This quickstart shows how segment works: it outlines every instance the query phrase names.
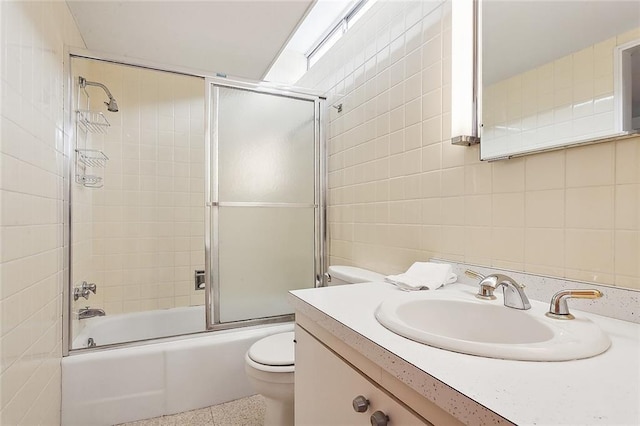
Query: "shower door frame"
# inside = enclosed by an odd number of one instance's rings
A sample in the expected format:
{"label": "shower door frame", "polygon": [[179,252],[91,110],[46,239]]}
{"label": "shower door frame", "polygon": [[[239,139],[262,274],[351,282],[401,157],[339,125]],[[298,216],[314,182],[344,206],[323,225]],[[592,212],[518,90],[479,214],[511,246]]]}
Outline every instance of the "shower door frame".
{"label": "shower door frame", "polygon": [[[314,275],[315,287],[325,285],[324,276],[327,259],[326,200],[327,177],[326,170],[326,144],[324,138],[324,118],[326,110],[326,98],[316,95],[303,93],[266,84],[233,81],[218,77],[205,78],[206,89],[205,94],[205,113],[206,117],[205,140],[205,172],[206,176],[205,187],[206,200],[205,205],[206,212],[205,225],[205,307],[206,327],[207,331],[229,329],[254,325],[293,321],[294,313],[260,318],[222,322],[220,318],[219,240],[219,207],[230,206],[257,207],[314,207]],[[219,202],[218,191],[218,149],[219,145],[217,125],[218,99],[217,87],[228,88],[304,101],[314,102],[313,136],[314,140],[314,200],[313,204],[253,202]]]}
{"label": "shower door frame", "polygon": [[316,224],[315,287],[326,285],[325,274],[327,265],[328,237],[326,222],[327,191],[328,185],[325,127],[327,113],[326,96],[319,92],[309,89],[266,82],[254,81],[185,67],[163,64],[145,60],[69,46],[65,46],[63,58],[64,105],[63,122],[64,156],[63,161],[62,206],[63,226],[62,230],[63,244],[62,321],[62,355],[66,356],[123,347],[130,347],[159,342],[174,340],[218,330],[287,321],[293,319],[293,314],[283,316],[225,323],[209,328],[209,317],[211,313],[211,281],[208,273],[205,274],[205,329],[198,332],[98,346],[91,348],[72,348],[73,339],[72,330],[72,304],[70,298],[73,293],[72,270],[72,204],[71,185],[74,180],[72,163],[75,140],[73,96],[74,83],[71,65],[73,58],[92,60],[121,65],[200,78],[204,79],[205,119],[205,200],[205,269],[209,263],[210,246],[206,243],[210,235],[210,193],[207,189],[210,183],[211,149],[210,144],[211,116],[210,89],[212,80],[222,85],[265,93],[285,95],[293,98],[314,99],[315,107],[314,136],[316,140],[315,218]]}

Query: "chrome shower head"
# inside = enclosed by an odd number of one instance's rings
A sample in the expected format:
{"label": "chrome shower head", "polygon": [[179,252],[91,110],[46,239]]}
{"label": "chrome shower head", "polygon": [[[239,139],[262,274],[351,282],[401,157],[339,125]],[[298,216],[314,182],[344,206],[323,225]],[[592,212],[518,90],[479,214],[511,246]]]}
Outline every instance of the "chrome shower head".
{"label": "chrome shower head", "polygon": [[107,110],[111,112],[118,112],[118,106],[116,101],[109,90],[104,84],[96,82],[89,81],[80,75],[79,80],[79,86],[82,88],[86,88],[87,85],[96,86],[102,88],[108,96],[109,100],[108,102],[104,102],[107,107]]}
{"label": "chrome shower head", "polygon": [[118,106],[116,101],[115,98],[111,97],[110,96],[109,102],[105,102],[103,103],[107,106],[107,110],[111,112],[118,112]]}

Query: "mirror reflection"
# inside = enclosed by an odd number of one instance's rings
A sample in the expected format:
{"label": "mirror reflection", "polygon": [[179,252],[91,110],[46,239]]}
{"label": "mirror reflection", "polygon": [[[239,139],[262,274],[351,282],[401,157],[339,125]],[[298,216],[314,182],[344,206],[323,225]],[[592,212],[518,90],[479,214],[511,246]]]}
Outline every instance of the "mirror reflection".
{"label": "mirror reflection", "polygon": [[498,158],[620,135],[639,127],[639,119],[633,119],[632,112],[640,116],[640,95],[632,101],[632,81],[638,79],[640,60],[635,45],[640,45],[640,3],[635,1],[510,1],[484,0],[482,4],[482,136],[481,155],[483,159]]}

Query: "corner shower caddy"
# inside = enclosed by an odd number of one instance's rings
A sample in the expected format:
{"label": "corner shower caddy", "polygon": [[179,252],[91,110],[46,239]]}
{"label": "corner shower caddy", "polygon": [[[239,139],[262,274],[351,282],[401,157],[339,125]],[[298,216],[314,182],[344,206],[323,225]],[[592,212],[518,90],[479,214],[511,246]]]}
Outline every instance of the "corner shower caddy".
{"label": "corner shower caddy", "polygon": [[[107,119],[102,112],[90,111],[90,97],[86,89],[82,83],[83,78],[79,76],[79,86],[77,102],[76,119],[76,141],[75,182],[89,188],[101,188],[104,184],[104,172],[108,158],[106,154],[99,150],[87,148],[87,140],[90,134],[106,134],[110,125]],[[86,99],[86,109],[80,109],[81,92],[84,92]],[[81,131],[84,135],[84,143],[80,146],[80,137]]]}

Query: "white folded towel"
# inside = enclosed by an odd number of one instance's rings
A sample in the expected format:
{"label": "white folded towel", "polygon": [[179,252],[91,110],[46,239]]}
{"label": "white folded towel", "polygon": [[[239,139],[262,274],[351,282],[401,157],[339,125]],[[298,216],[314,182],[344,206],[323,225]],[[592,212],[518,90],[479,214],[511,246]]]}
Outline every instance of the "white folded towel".
{"label": "white folded towel", "polygon": [[458,276],[452,272],[452,268],[450,264],[427,262],[415,262],[404,274],[386,276],[385,280],[391,283],[400,283],[418,289],[426,288],[433,290],[440,288],[446,284],[455,282]]}

